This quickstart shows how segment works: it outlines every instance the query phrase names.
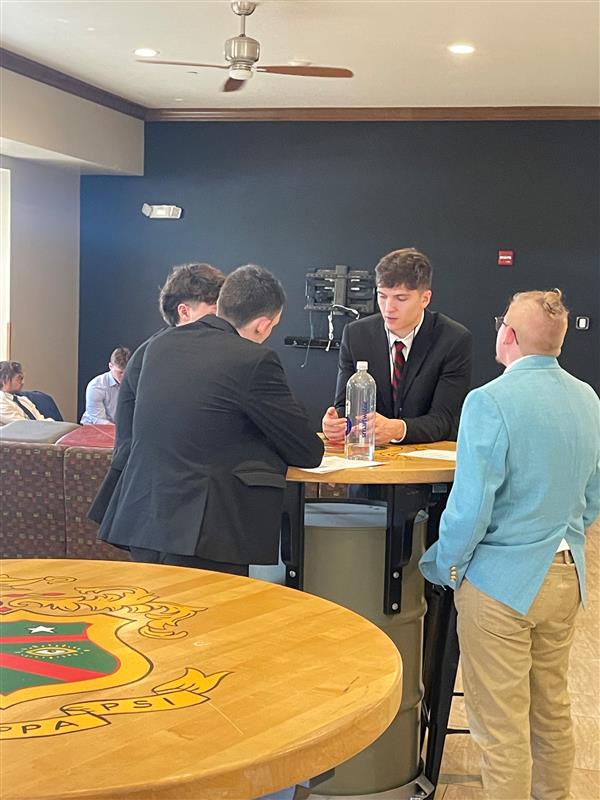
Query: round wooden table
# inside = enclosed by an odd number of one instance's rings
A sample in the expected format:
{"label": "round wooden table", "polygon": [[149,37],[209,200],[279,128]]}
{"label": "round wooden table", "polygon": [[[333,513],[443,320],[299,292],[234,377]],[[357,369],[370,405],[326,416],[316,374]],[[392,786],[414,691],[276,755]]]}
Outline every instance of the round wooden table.
{"label": "round wooden table", "polygon": [[[439,771],[452,690],[448,687],[454,673],[440,666],[446,663],[444,635],[454,633],[452,596],[440,612],[430,599],[425,640],[423,634],[426,607],[424,581],[418,569],[418,561],[427,544],[437,536],[439,521],[455,471],[455,460],[410,456],[409,451],[438,450],[455,452],[456,442],[440,442],[424,445],[396,445],[376,449],[373,460],[386,462],[379,466],[345,469],[322,474],[295,468],[289,470],[282,531],[282,549],[287,585],[320,595],[352,609],[379,625],[394,641],[402,654],[404,669],[404,694],[399,714],[380,739],[355,758],[336,769],[336,775],[317,789],[325,795],[375,795],[391,788],[400,789],[402,796],[431,796]],[[327,514],[338,519],[309,526],[309,536],[305,538],[305,485],[317,483],[375,485],[378,502],[385,499],[387,507],[382,527],[372,536],[344,521],[352,518],[352,506],[337,506],[344,510],[336,515],[336,504],[327,507]],[[429,729],[424,771],[421,762],[421,718],[426,719]],[[342,448],[327,446],[327,455],[339,455]],[[318,517],[319,505],[311,505],[311,514]],[[422,715],[422,698],[428,714]],[[445,691],[437,691],[441,682]]]}
{"label": "round wooden table", "polygon": [[[425,445],[392,445],[388,447],[375,449],[374,460],[385,462],[379,466],[345,469],[320,474],[294,467],[289,468],[287,474],[288,481],[307,483],[369,484],[383,485],[398,484],[427,484],[453,482],[456,462],[411,456],[407,454],[414,451],[433,450],[443,450],[454,453],[456,449],[456,442],[442,441]],[[326,442],[328,455],[343,455],[343,447],[336,447]]]}
{"label": "round wooden table", "polygon": [[252,798],[278,790],[328,770],[363,749],[384,731],[400,706],[402,668],[397,648],[378,628],[356,614],[320,598],[261,581],[193,569],[130,563],[68,560],[6,560],[0,578],[2,800],[66,800],[70,798],[113,800],[211,800]]}

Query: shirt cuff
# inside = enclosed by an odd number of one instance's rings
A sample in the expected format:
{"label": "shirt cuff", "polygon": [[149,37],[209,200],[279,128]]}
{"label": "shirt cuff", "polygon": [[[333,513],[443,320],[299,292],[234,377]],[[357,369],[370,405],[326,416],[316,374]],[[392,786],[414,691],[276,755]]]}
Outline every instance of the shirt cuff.
{"label": "shirt cuff", "polygon": [[402,436],[402,437],[390,440],[392,444],[400,444],[405,439],[407,432],[407,425],[405,421],[401,420],[402,421],[404,426],[404,430]]}

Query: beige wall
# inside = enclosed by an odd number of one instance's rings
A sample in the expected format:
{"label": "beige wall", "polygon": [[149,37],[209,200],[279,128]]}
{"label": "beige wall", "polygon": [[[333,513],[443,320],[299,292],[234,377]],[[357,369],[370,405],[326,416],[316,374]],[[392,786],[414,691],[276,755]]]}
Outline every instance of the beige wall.
{"label": "beige wall", "polygon": [[3,155],[30,157],[34,147],[41,150],[45,159],[54,155],[78,164],[87,171],[110,172],[141,175],[143,171],[143,159],[144,125],[142,121],[7,70],[0,68],[0,84],[2,92],[2,107],[0,117],[0,133]]}
{"label": "beige wall", "polygon": [[25,388],[46,391],[54,397],[65,419],[74,421],[76,410],[78,357],[79,281],[79,171],[4,157],[0,161],[0,165],[11,170],[11,227],[10,292],[12,335],[11,357],[22,362],[25,374]]}
{"label": "beige wall", "polygon": [[0,121],[0,165],[11,170],[10,318],[12,326],[11,358],[23,362],[26,388],[44,390],[55,398],[65,419],[75,421],[77,402],[79,304],[79,196],[80,172],[143,175],[144,141],[144,122],[6,70],[0,69],[1,98]]}

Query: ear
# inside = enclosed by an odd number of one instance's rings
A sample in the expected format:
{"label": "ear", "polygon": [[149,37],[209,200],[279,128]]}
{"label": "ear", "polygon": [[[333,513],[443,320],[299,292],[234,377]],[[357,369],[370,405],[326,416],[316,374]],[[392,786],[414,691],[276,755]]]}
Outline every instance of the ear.
{"label": "ear", "polygon": [[269,329],[272,323],[271,319],[265,316],[263,316],[256,319],[253,324],[255,330],[258,335],[263,336]]}
{"label": "ear", "polygon": [[431,300],[432,293],[433,292],[429,289],[423,292],[421,300],[422,300],[422,307],[425,308],[428,306]]}
{"label": "ear", "polygon": [[188,305],[184,303],[180,303],[177,307],[177,312],[180,323],[183,322],[188,321],[190,316],[189,309]]}

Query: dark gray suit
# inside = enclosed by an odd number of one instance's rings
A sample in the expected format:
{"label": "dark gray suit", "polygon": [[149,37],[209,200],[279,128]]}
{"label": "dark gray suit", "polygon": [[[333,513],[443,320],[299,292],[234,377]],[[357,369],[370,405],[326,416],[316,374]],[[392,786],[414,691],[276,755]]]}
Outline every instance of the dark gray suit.
{"label": "dark gray suit", "polygon": [[425,310],[423,323],[414,340],[404,369],[399,402],[393,407],[388,340],[382,316],[378,314],[350,323],[345,327],[341,343],[335,400],[334,404],[339,414],[344,415],[346,383],[355,371],[357,360],[367,360],[370,372],[377,384],[376,410],[387,418],[402,418],[406,421],[407,431],[403,443],[410,444],[456,439],[461,408],[471,383],[472,334],[463,326],[442,314]]}
{"label": "dark gray suit", "polygon": [[123,468],[102,519],[99,538],[121,547],[141,548],[237,564],[277,563],[281,514],[287,465],[314,467],[320,462],[324,445],[310,427],[304,410],[293,397],[276,353],[241,337],[229,323],[211,315],[193,323],[168,329],[146,343],[135,394],[131,447],[125,464],[113,464],[114,471]]}

